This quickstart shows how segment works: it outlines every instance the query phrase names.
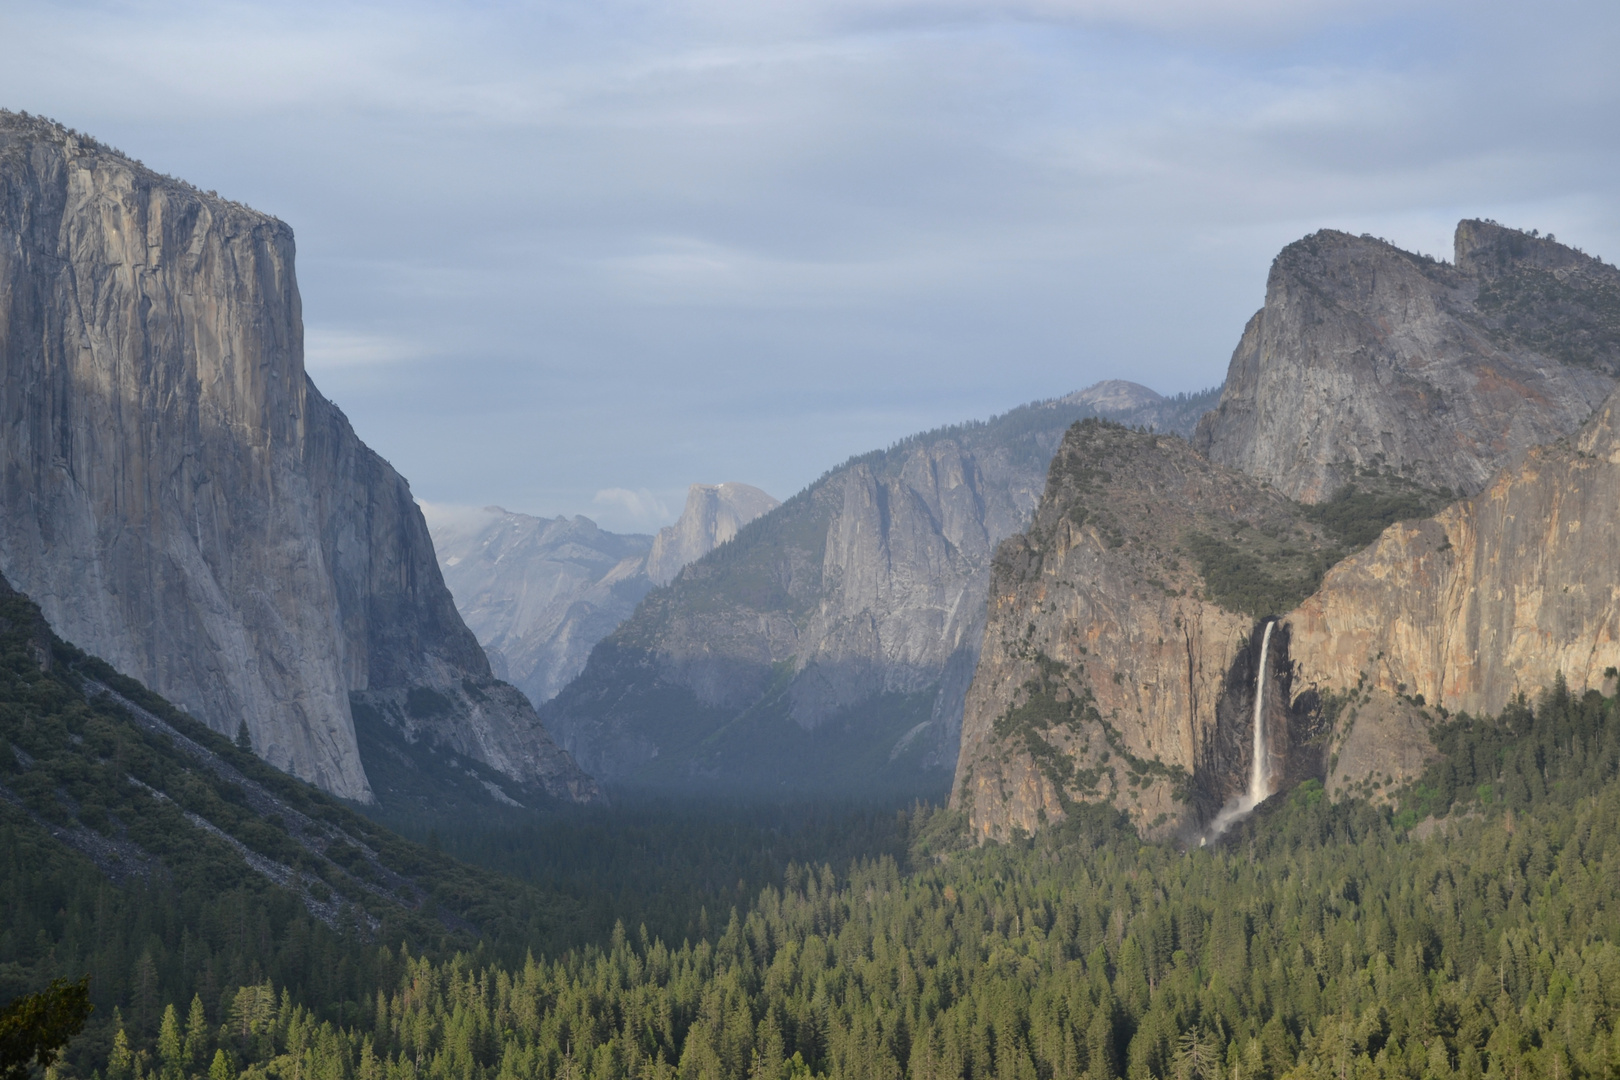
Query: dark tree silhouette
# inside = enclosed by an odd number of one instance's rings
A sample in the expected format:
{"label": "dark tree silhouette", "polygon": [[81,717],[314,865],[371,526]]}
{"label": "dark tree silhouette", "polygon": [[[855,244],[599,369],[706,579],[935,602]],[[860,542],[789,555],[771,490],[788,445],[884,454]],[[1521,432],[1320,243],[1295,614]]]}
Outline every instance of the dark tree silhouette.
{"label": "dark tree silhouette", "polygon": [[29,1080],[31,1063],[37,1063],[41,1069],[48,1068],[56,1059],[59,1052],[83,1027],[93,1008],[89,1000],[89,975],[76,982],[60,979],[53,980],[44,991],[15,999],[0,1011],[0,1080]]}

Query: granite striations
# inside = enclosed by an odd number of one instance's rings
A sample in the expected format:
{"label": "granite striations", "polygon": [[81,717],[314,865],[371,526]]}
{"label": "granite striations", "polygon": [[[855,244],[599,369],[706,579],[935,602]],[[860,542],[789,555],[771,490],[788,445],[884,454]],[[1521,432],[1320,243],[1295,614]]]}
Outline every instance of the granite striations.
{"label": "granite striations", "polygon": [[292,231],[275,219],[155,173],[90,139],[38,118],[0,112],[0,568],[0,572],[37,601],[53,628],[231,736],[244,724],[257,751],[270,762],[347,799],[373,799],[357,743],[350,701],[386,709],[393,698],[421,688],[480,703],[439,716],[421,732],[465,747],[508,776],[565,798],[592,798],[595,787],[547,737],[521,695],[504,695],[443,585],[425,525],[403,478],[365,445],[306,377]]}

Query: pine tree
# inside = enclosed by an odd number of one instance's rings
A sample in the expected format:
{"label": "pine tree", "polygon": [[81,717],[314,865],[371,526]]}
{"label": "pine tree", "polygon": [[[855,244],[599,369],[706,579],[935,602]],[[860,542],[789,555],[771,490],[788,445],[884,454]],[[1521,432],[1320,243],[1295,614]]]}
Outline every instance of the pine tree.
{"label": "pine tree", "polygon": [[189,1009],[185,1029],[183,1053],[186,1070],[190,1072],[200,1069],[208,1048],[209,1038],[208,1025],[200,996],[194,994]]}
{"label": "pine tree", "polygon": [[131,1080],[133,1073],[133,1057],[125,1030],[120,1019],[118,1021],[112,1049],[109,1055],[106,1080]]}
{"label": "pine tree", "polygon": [[185,1080],[185,1046],[177,1013],[172,1003],[165,1006],[161,1021],[157,1047],[162,1073],[162,1080]]}

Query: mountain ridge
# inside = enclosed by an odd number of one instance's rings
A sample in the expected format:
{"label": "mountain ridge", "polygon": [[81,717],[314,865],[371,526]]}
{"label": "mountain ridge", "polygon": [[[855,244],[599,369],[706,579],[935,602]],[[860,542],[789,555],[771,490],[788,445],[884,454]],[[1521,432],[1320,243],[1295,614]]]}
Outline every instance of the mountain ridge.
{"label": "mountain ridge", "polygon": [[[1620,350],[1604,319],[1610,289],[1620,301],[1620,272],[1552,240],[1467,220],[1456,233],[1461,272],[1367,238],[1318,233],[1286,248],[1271,271],[1266,309],[1247,326],[1218,409],[1201,420],[1191,449],[1122,429],[1070,430],[1031,528],[999,549],[984,651],[970,691],[952,805],[966,812],[980,840],[1031,832],[1091,801],[1111,802],[1148,834],[1198,839],[1223,808],[1315,778],[1333,795],[1387,791],[1418,776],[1435,756],[1429,733],[1449,711],[1494,712],[1552,685],[1599,691],[1620,660],[1620,614],[1610,593],[1620,527],[1612,506],[1618,448],[1614,367]],[[1362,456],[1367,416],[1388,418],[1382,450]],[[1426,387],[1448,386],[1447,408],[1421,408]],[[1566,355],[1568,364],[1522,348],[1527,336]],[[1478,292],[1499,286],[1518,293],[1477,306]],[[1538,367],[1541,383],[1492,375]],[[1458,440],[1459,416],[1481,417],[1477,430]],[[1595,413],[1584,401],[1608,386]],[[1382,388],[1364,381],[1394,371]]]}
{"label": "mountain ridge", "polygon": [[650,589],[669,582],[686,565],[734,536],[741,526],[779,503],[752,485],[729,482],[717,485],[692,484],[680,519],[654,536],[611,533],[584,516],[545,520],[490,506],[479,512],[424,506],[442,571],[461,613],[500,676],[520,688],[537,708],[552,697],[582,670],[591,649],[627,618]]}
{"label": "mountain ridge", "polygon": [[740,530],[734,540],[688,566],[667,588],[651,591],[631,618],[594,649],[583,673],[542,711],[549,729],[589,769],[610,784],[760,793],[810,789],[934,791],[943,788],[954,759],[961,704],[982,630],[981,589],[995,541],[1016,529],[1036,502],[1046,463],[1068,423],[1095,408],[1053,398],[984,421],[926,431],[848,460]]}

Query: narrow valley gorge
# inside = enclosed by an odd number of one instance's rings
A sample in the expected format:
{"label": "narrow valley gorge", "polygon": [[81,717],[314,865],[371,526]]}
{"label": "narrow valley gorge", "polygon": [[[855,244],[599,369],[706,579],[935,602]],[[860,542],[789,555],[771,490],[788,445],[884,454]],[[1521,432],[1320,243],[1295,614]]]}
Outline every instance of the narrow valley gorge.
{"label": "narrow valley gorge", "polygon": [[[1614,1080],[1620,1057],[1620,270],[1551,238],[1476,219],[1458,224],[1450,264],[1331,230],[1283,248],[1218,388],[1168,396],[1119,378],[850,457],[783,502],[745,483],[691,484],[681,516],[655,534],[617,534],[588,519],[423,503],[307,375],[293,233],[284,222],[163,175],[53,121],[0,113],[0,1080],[1302,1080]],[[587,422],[633,414],[607,360],[547,329],[522,339],[535,369],[592,380]],[[578,467],[577,427],[565,453],[477,457],[480,490],[563,491],[584,503],[600,478],[534,476]],[[674,423],[601,470],[687,468]],[[721,256],[672,244],[657,274],[713,273]],[[646,305],[614,311],[641,350],[665,330]],[[773,410],[729,384],[781,445],[748,450],[810,452],[776,430]],[[406,236],[413,260],[433,256],[421,215]],[[515,425],[504,404],[449,417]],[[443,396],[483,394],[464,364]],[[555,320],[571,295],[522,301]],[[403,383],[443,358],[385,368]],[[999,394],[1017,375],[986,357]]]}
{"label": "narrow valley gorge", "polygon": [[484,648],[497,675],[521,689],[537,708],[553,697],[582,670],[592,648],[626,619],[653,586],[667,585],[684,566],[733,538],[743,525],[780,504],[771,495],[749,485],[730,482],[717,485],[692,484],[680,519],[654,536],[611,533],[585,517],[541,519],[491,506],[480,511],[424,506],[443,575],[467,624]]}

